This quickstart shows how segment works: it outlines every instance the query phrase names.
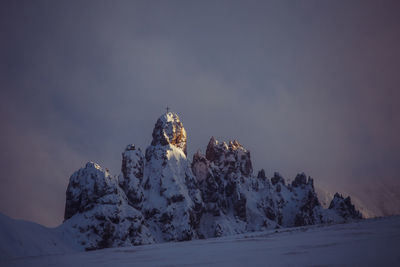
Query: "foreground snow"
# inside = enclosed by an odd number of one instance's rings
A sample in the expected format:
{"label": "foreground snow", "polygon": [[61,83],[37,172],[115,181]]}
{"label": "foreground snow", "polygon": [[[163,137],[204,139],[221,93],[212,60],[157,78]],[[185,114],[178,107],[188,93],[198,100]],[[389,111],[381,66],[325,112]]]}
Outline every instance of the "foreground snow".
{"label": "foreground snow", "polygon": [[[346,224],[290,228],[219,238],[173,243],[166,243],[124,248],[107,249],[88,252],[64,252],[63,254],[12,259],[0,261],[0,266],[133,266],[255,266],[316,266],[326,265],[365,266],[400,266],[400,216],[377,219],[372,219]],[[1,240],[2,244],[6,240]]]}
{"label": "foreground snow", "polygon": [[2,266],[1,262],[7,259],[42,255],[67,253],[84,250],[78,245],[71,232],[58,227],[59,228],[49,228],[32,222],[21,220],[16,220],[0,213],[0,266]]}

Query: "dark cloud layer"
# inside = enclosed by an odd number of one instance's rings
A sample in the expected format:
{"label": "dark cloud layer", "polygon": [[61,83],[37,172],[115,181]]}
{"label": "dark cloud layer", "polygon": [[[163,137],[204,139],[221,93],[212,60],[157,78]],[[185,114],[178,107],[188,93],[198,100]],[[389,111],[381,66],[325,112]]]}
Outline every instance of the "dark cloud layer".
{"label": "dark cloud layer", "polygon": [[211,135],[221,139],[237,139],[250,150],[256,169],[265,168],[270,176],[273,171],[280,171],[285,177],[292,178],[297,172],[304,171],[315,178],[317,186],[352,194],[378,215],[400,213],[400,108],[398,102],[400,98],[400,22],[398,1],[117,1],[85,1],[81,2],[39,1],[3,1],[0,10],[0,28],[2,39],[0,43],[0,117],[1,121],[0,162],[1,169],[0,210],[10,216],[32,220],[48,225],[58,225],[62,220],[66,184],[71,173],[89,160],[97,161],[117,175],[120,167],[120,153],[129,142],[145,147],[150,143],[153,124],[168,105],[181,116],[189,137],[189,156],[199,149],[204,150]]}

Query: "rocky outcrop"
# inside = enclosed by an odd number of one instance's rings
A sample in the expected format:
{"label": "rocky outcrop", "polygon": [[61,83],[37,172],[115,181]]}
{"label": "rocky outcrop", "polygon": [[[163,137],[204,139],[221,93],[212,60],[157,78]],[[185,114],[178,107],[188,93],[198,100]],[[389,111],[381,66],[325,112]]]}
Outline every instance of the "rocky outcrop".
{"label": "rocky outcrop", "polygon": [[89,162],[85,167],[79,170],[72,175],[66,193],[67,197],[65,211],[65,224],[69,226],[80,244],[88,250],[110,247],[147,244],[155,242],[147,227],[141,212],[129,205],[126,197],[123,191],[118,185],[117,179],[104,170],[97,163]]}
{"label": "rocky outcrop", "polygon": [[129,144],[126,148],[122,155],[122,160],[121,173],[118,178],[119,182],[119,186],[123,189],[127,197],[129,204],[137,209],[141,209],[144,198],[144,194],[142,184],[144,173],[144,157],[139,147],[137,150],[133,144]]}
{"label": "rocky outcrop", "polygon": [[178,241],[223,236],[251,231],[259,231],[271,228],[309,225],[321,223],[341,222],[361,218],[360,214],[353,206],[349,197],[345,199],[340,195],[336,194],[328,210],[322,208],[315,192],[312,178],[300,172],[290,184],[276,171],[270,180],[263,169],[254,175],[249,151],[237,141],[221,142],[212,137],[209,142],[205,154],[198,152],[194,154],[192,162],[187,159],[187,147],[186,132],[177,114],[168,111],[158,119],[153,130],[153,139],[143,155],[142,150],[132,145],[128,145],[122,154],[121,172],[118,177],[114,177],[96,163],[90,162],[71,176],[66,195],[65,218],[64,227],[69,227],[81,245],[88,249],[147,244],[157,242]]}
{"label": "rocky outcrop", "polygon": [[[272,186],[273,185],[275,185],[279,183],[283,185],[285,185],[285,181],[283,177],[277,172],[274,172],[274,176],[271,179]],[[280,190],[276,191],[279,192],[279,191]],[[281,187],[276,187],[279,188]]]}
{"label": "rocky outcrop", "polygon": [[108,172],[103,170],[98,164],[92,162],[88,162],[85,167],[79,170],[72,175],[66,191],[66,202],[64,219],[67,220],[77,213],[81,213],[92,209],[99,205],[107,204],[112,205],[119,204],[120,198],[116,181]]}
{"label": "rocky outcrop", "polygon": [[176,113],[168,112],[162,116],[158,119],[153,130],[152,136],[153,138],[151,145],[154,146],[160,145],[163,146],[172,145],[176,147],[181,149],[185,155],[187,155],[186,132],[181,121]]}
{"label": "rocky outcrop", "polygon": [[254,230],[259,231],[269,227],[285,227],[309,225],[327,222],[344,221],[348,216],[344,212],[337,216],[322,208],[314,188],[314,180],[303,173],[299,173],[290,184],[286,183],[284,178],[276,171],[271,179],[266,178],[264,170],[259,171],[256,178],[252,173],[250,152],[236,141],[231,141],[227,143],[217,141],[213,136],[207,147],[206,156],[198,152],[193,156],[192,169],[198,180],[205,208],[202,224],[208,226],[202,228],[205,237],[226,235]]}
{"label": "rocky outcrop", "polygon": [[250,151],[247,151],[238,141],[234,140],[228,142],[228,144],[224,142],[220,143],[213,137],[209,141],[206,152],[206,159],[214,164],[218,168],[220,172],[228,174],[233,173],[238,173],[240,170],[240,174],[248,178],[253,172],[252,165],[250,157]]}
{"label": "rocky outcrop", "polygon": [[292,190],[298,189],[302,193],[302,197],[299,203],[299,209],[295,216],[294,224],[295,226],[310,225],[317,224],[323,222],[323,210],[319,201],[316,193],[314,187],[313,180],[311,177],[307,177],[304,173],[299,173],[295,178],[291,184]]}
{"label": "rocky outcrop", "polygon": [[204,203],[204,215],[201,222],[202,227],[201,232],[206,237],[210,237],[226,235],[245,231],[247,221],[249,216],[248,203],[249,188],[256,179],[252,177],[252,166],[249,152],[240,144],[236,141],[224,142],[218,142],[213,136],[209,142],[205,156],[198,152],[193,156],[192,169],[197,178]]}
{"label": "rocky outcrop", "polygon": [[356,210],[354,205],[352,204],[350,196],[346,198],[344,198],[341,194],[337,193],[336,193],[329,206],[329,210],[332,210],[336,211],[338,215],[346,220],[362,219],[362,214],[358,211]]}

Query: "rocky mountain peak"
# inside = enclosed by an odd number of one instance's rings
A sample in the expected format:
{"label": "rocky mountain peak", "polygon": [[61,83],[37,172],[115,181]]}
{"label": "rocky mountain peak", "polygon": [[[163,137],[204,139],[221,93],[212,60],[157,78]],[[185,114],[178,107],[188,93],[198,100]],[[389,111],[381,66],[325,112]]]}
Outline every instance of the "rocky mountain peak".
{"label": "rocky mountain peak", "polygon": [[362,218],[362,214],[357,210],[356,210],[354,205],[352,204],[350,196],[349,196],[345,198],[340,194],[339,193],[335,193],[334,197],[331,202],[329,208],[329,210],[334,210],[342,217],[346,219],[349,218],[356,219],[360,219]]}
{"label": "rocky mountain peak", "polygon": [[143,176],[144,161],[142,152],[140,148],[136,148],[134,144],[130,144],[126,147],[125,151],[122,154],[122,163],[121,170],[125,178],[126,177],[133,175],[137,178],[141,179]]}
{"label": "rocky mountain peak", "polygon": [[229,145],[228,147],[232,150],[236,150],[240,149],[245,150],[243,146],[236,140],[231,140],[229,141]]}
{"label": "rocky mountain peak", "polygon": [[207,160],[211,161],[211,162],[215,160],[218,155],[217,151],[216,150],[218,149],[216,149],[219,143],[214,137],[215,136],[212,136],[207,146],[206,152],[206,156]]}
{"label": "rocky mountain peak", "polygon": [[181,121],[180,122],[179,116],[175,113],[171,112],[167,112],[160,117],[157,121],[153,130],[152,136],[153,138],[151,145],[154,146],[159,145],[164,146],[168,145],[172,145],[179,148],[183,151],[186,156],[187,154],[187,137],[186,132]]}
{"label": "rocky mountain peak", "polygon": [[262,169],[258,172],[257,177],[257,178],[265,180],[267,178],[265,172],[265,171],[266,170]]}
{"label": "rocky mountain peak", "polygon": [[219,142],[213,137],[211,137],[206,150],[206,159],[211,162],[215,165],[220,167],[220,169],[229,169],[229,173],[240,171],[241,175],[247,176],[251,175],[253,171],[252,167],[252,163],[250,157],[250,151],[246,150],[238,141],[234,140],[229,141],[228,143],[224,142]]}
{"label": "rocky mountain peak", "polygon": [[291,185],[294,187],[301,187],[307,185],[311,185],[314,189],[313,180],[309,175],[308,180],[306,175],[303,171],[302,173],[297,174]]}
{"label": "rocky mountain peak", "polygon": [[360,214],[349,199],[336,194],[329,208],[323,210],[314,189],[313,179],[302,173],[298,174],[292,183],[285,183],[285,179],[277,171],[270,180],[263,169],[254,175],[249,151],[237,141],[220,142],[213,137],[209,141],[205,155],[200,152],[194,153],[192,163],[187,159],[186,144],[186,132],[181,121],[176,113],[167,112],[158,119],[153,130],[153,139],[151,145],[147,147],[145,154],[133,144],[128,145],[122,153],[121,173],[116,177],[92,161],[71,176],[66,194],[65,224],[72,228],[80,243],[87,249],[146,244],[157,242],[178,241],[222,236],[253,231],[259,231],[269,228],[298,226],[322,223],[341,222],[362,218]]}
{"label": "rocky mountain peak", "polygon": [[284,179],[279,172],[274,172],[274,176],[271,179],[271,183],[274,185],[278,183],[280,183],[284,185],[285,185],[285,181]]}
{"label": "rocky mountain peak", "polygon": [[103,170],[101,166],[98,164],[94,162],[87,162],[85,166],[85,169],[89,169],[87,170],[91,169],[93,170],[95,169],[101,171]]}
{"label": "rocky mountain peak", "polygon": [[129,144],[126,148],[122,155],[122,159],[121,174],[118,178],[120,187],[122,188],[128,198],[129,204],[136,208],[139,208],[143,199],[143,191],[140,184],[143,178],[144,172],[144,157],[140,148],[136,148],[134,144]]}
{"label": "rocky mountain peak", "polygon": [[96,163],[92,162],[88,162],[85,167],[80,169],[73,174],[70,178],[69,184],[66,193],[65,220],[71,218],[74,214],[92,209],[95,205],[103,203],[113,203],[118,202],[118,197],[116,191],[117,183],[116,179],[109,174],[108,171],[103,169]]}

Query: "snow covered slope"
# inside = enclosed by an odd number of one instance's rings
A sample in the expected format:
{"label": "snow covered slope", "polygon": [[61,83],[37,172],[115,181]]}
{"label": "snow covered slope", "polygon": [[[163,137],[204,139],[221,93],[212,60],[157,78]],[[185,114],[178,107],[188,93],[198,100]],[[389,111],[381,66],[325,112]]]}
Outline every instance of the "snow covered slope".
{"label": "snow covered slope", "polygon": [[12,219],[0,213],[0,260],[3,260],[13,258],[64,253],[83,250],[74,239],[70,232],[56,228],[48,228],[32,222]]}
{"label": "snow covered slope", "polygon": [[83,266],[90,267],[113,266],[117,267],[126,266],[262,266],[400,266],[400,256],[398,252],[400,245],[400,216],[377,219],[371,219],[345,224],[308,226],[265,231],[226,237],[177,243],[173,242],[125,248],[114,248],[87,252],[71,253],[49,256],[31,257],[0,261],[0,265],[5,267],[18,266]]}

